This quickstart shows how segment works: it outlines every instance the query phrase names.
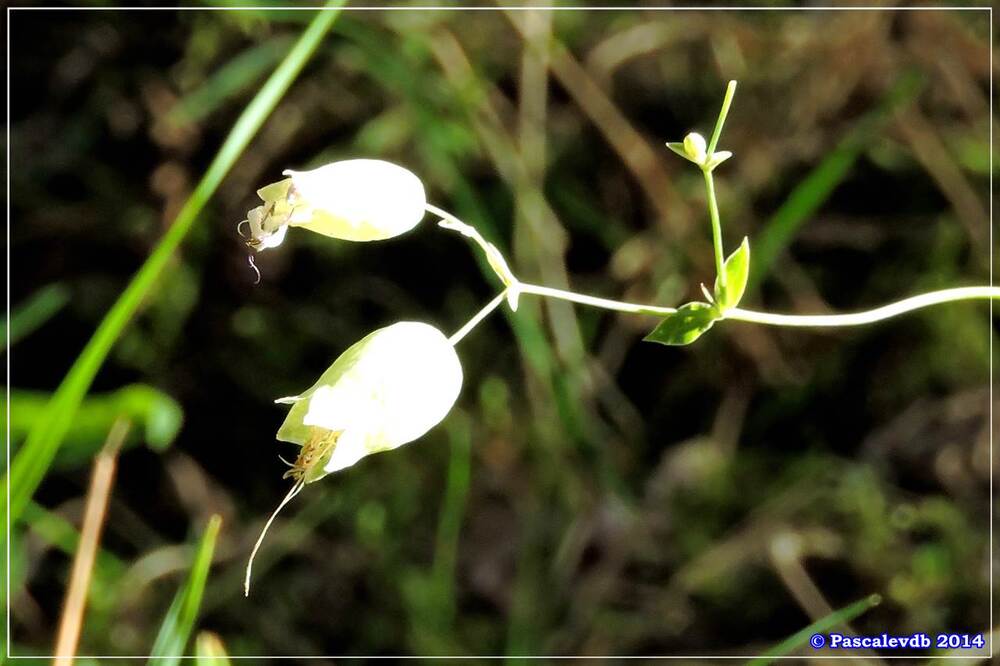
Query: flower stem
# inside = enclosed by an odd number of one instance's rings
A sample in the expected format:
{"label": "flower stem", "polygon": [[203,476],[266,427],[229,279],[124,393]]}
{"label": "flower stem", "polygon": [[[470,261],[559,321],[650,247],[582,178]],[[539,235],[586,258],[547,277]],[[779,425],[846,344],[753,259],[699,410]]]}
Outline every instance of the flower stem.
{"label": "flower stem", "polygon": [[459,342],[483,320],[497,308],[506,296],[507,290],[501,292],[485,306],[454,334],[449,338],[449,342],[454,346]]}
{"label": "flower stem", "polygon": [[426,202],[425,209],[433,214],[442,218],[438,226],[451,231],[455,231],[472,240],[482,249],[489,264],[506,288],[518,283],[499,249],[484,239],[477,229],[463,222],[447,211],[431,204]]}
{"label": "flower stem", "polygon": [[956,301],[978,299],[1000,299],[1000,287],[976,286],[947,289],[918,295],[874,309],[855,313],[824,315],[794,315],[759,312],[734,308],[727,311],[724,318],[734,320],[768,325],[792,327],[834,327],[863,325],[876,322],[929,306]]}
{"label": "flower stem", "polygon": [[[721,318],[767,325],[794,327],[834,327],[862,325],[876,322],[929,306],[956,301],[979,299],[1000,299],[1000,287],[974,286],[948,289],[922,294],[870,310],[852,313],[824,315],[799,315],[770,313],[734,308],[727,310]],[[663,317],[678,312],[675,308],[612,300],[519,281],[507,267],[506,262],[496,248],[482,238],[477,231],[441,209],[428,205],[428,210],[443,217],[447,222],[445,228],[456,230],[473,239],[487,254],[494,269],[508,287],[501,292],[449,339],[454,346],[477,325],[498,307],[507,294],[531,294],[568,301],[614,311]],[[721,230],[711,171],[705,170],[717,268],[721,285],[725,278],[721,239]],[[719,118],[729,109],[727,101]],[[732,83],[726,99],[731,97]]]}
{"label": "flower stem", "polygon": [[718,143],[724,123],[728,114],[735,92],[737,85],[737,81],[731,80],[728,84],[723,103],[711,138],[706,152],[710,156],[714,153]]}
{"label": "flower stem", "polygon": [[[724,255],[719,211],[715,192],[712,168],[702,166],[706,187],[708,203],[712,229],[714,254],[719,286],[724,288],[726,284],[726,275],[724,269]],[[711,160],[714,154],[738,84],[735,80],[731,80],[728,85],[721,109],[711,138],[706,151],[707,159]]]}
{"label": "flower stem", "polygon": [[606,309],[630,313],[663,316],[675,313],[675,308],[638,304],[595,297],[568,291],[527,283],[519,283],[518,288],[522,294],[531,294],[564,300]]}
{"label": "flower stem", "polygon": [[724,257],[722,240],[721,223],[714,185],[714,180],[711,170],[707,169],[703,169],[703,173],[706,185],[707,197],[711,222],[716,270],[718,277],[720,287],[726,287],[726,276],[724,268]]}

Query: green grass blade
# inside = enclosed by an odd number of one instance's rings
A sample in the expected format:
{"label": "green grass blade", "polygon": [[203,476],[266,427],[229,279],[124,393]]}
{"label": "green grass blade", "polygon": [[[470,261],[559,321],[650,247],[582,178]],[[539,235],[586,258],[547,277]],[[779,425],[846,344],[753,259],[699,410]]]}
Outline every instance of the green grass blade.
{"label": "green grass blade", "polygon": [[[79,542],[80,536],[75,526],[61,516],[32,502],[25,508],[24,515],[25,521],[36,534],[65,554],[71,556],[75,555]],[[96,556],[96,562],[97,568],[105,572],[108,577],[119,578],[126,572],[127,565],[115,555],[104,549],[99,549]]]}
{"label": "green grass blade", "polygon": [[55,283],[38,290],[24,303],[12,311],[8,322],[3,322],[0,337],[6,337],[9,329],[9,344],[12,346],[42,326],[57,313],[68,303],[70,296],[69,291],[63,284]]}
{"label": "green grass blade", "polygon": [[247,49],[228,62],[193,91],[183,97],[170,113],[169,118],[173,123],[184,124],[200,121],[208,116],[228,100],[250,87],[268,71],[288,50],[291,41],[285,37],[278,37]]}
{"label": "green grass blade", "polygon": [[457,413],[450,421],[448,431],[451,447],[444,500],[439,516],[433,571],[435,592],[442,628],[449,629],[454,620],[456,604],[455,597],[456,591],[455,578],[460,534],[468,498],[471,470],[472,429],[470,421],[464,413]]}
{"label": "green grass blade", "polygon": [[881,603],[881,597],[877,594],[872,594],[832,613],[818,620],[792,635],[768,651],[764,655],[749,662],[748,666],[763,666],[772,662],[776,657],[780,657],[789,653],[801,645],[805,644],[813,634],[826,632],[830,629],[842,624],[849,622]]}
{"label": "green grass blade", "polygon": [[9,471],[9,522],[16,522],[27,503],[46,474],[83,398],[110,350],[143,301],[149,296],[172,255],[186,236],[195,220],[228,172],[288,89],[335,20],[345,0],[335,0],[328,5],[332,10],[319,12],[285,58],[241,115],[203,177],[169,229],[104,318],[49,402],[45,418],[31,431],[25,444],[14,460]]}
{"label": "green grass blade", "polygon": [[900,78],[875,109],[858,121],[856,125],[824,159],[798,184],[751,242],[753,257],[750,274],[750,290],[756,289],[800,228],[823,204],[848,174],[873,137],[884,127],[892,112],[918,95],[923,86],[923,80],[920,75],[912,72]]}
{"label": "green grass blade", "polygon": [[174,666],[180,661],[196,621],[213,556],[216,540],[221,524],[221,518],[216,515],[211,518],[199,544],[188,578],[175,597],[162,624],[150,654],[151,659],[148,663],[158,666]]}

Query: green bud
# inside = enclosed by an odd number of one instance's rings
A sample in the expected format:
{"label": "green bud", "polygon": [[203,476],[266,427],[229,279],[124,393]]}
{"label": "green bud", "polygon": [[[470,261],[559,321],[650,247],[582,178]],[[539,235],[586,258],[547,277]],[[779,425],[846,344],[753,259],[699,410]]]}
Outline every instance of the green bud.
{"label": "green bud", "polygon": [[704,164],[706,160],[706,141],[699,133],[692,132],[685,137],[683,143],[686,156],[693,162],[700,165]]}

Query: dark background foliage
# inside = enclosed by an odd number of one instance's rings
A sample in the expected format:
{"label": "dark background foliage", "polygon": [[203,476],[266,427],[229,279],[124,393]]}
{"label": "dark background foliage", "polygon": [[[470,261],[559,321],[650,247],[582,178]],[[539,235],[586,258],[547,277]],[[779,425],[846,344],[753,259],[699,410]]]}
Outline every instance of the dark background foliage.
{"label": "dark background foliage", "polygon": [[[640,341],[656,321],[524,297],[518,313],[495,314],[459,345],[466,385],[446,421],[421,440],[311,485],[281,517],[260,554],[252,597],[241,596],[242,567],[264,519],[287,489],[278,455],[296,455],[273,438],[285,410],[271,401],[308,387],[337,354],[372,329],[409,318],[454,331],[495,293],[495,279],[463,240],[426,222],[404,238],[355,245],[293,231],[283,246],[258,256],[263,281],[257,286],[234,226],[279,172],[348,157],[376,157],[404,164],[423,179],[431,201],[456,213],[502,247],[521,278],[614,298],[671,305],[696,297],[714,273],[701,176],[661,144],[694,129],[709,133],[728,79],[741,82],[721,145],[736,155],[716,172],[727,250],[749,235],[755,275],[745,303],[758,309],[801,312],[860,309],[936,288],[989,281],[989,18],[984,11],[629,12],[346,12],[225,181],[102,371],[83,409],[57,464],[33,499],[49,513],[78,526],[90,461],[118,409],[110,392],[140,382],[161,392],[139,411],[132,444],[121,456],[101,547],[123,567],[96,571],[80,654],[145,654],[189,565],[192,545],[214,512],[224,521],[197,626],[238,654],[756,654],[844,604],[877,592],[884,602],[851,624],[857,632],[989,631],[989,351],[993,333],[985,304],[945,305],[867,328],[814,332],[723,322],[690,348],[668,348]],[[25,402],[54,389],[101,318],[171,222],[242,109],[309,20],[309,12],[219,11],[15,12],[11,26],[10,298],[15,312],[37,315],[10,352],[14,450],[33,417]],[[50,653],[71,560],[28,519],[14,531],[13,646],[15,654]],[[171,398],[184,414],[175,437]]]}

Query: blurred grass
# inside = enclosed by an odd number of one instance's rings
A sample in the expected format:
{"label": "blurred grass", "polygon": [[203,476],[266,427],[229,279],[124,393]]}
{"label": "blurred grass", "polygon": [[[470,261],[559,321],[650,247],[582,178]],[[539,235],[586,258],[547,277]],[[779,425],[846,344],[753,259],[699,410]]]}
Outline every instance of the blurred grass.
{"label": "blurred grass", "polygon": [[788,196],[754,236],[751,244],[753,249],[748,292],[756,290],[765,276],[771,271],[782,252],[787,248],[801,226],[815,214],[849,173],[856,162],[879,132],[884,130],[893,113],[913,101],[924,87],[924,79],[918,72],[910,71],[902,75],[876,107],[861,117],[846,135],[792,190]]}
{"label": "blurred grass", "polygon": [[439,515],[433,563],[429,571],[412,571],[403,582],[403,590],[409,609],[409,640],[414,654],[467,654],[471,646],[464,646],[455,640],[454,632],[457,610],[457,568],[461,526],[466,508],[471,469],[472,427],[468,416],[460,413],[452,413],[447,424],[450,452],[443,499]]}
{"label": "blurred grass", "polygon": [[[181,406],[167,394],[151,386],[137,384],[123,387],[108,394],[89,395],[80,404],[71,429],[67,434],[51,464],[58,468],[71,468],[85,464],[99,451],[112,424],[120,417],[126,418],[135,425],[126,440],[126,445],[134,445],[141,442],[153,450],[161,452],[171,445],[181,430],[184,416]],[[9,430],[12,442],[19,442],[48,416],[48,408],[51,394],[39,391],[13,390],[9,396],[12,418]],[[12,453],[16,454],[20,448],[14,445]]]}
{"label": "blurred grass", "polygon": [[171,111],[168,117],[170,121],[179,124],[190,124],[202,121],[231,99],[248,89],[289,52],[292,40],[285,37],[277,37],[248,48],[223,66],[196,89],[185,95]]}
{"label": "blurred grass", "polygon": [[215,634],[208,632],[202,632],[197,636],[196,643],[197,666],[230,666],[231,662],[220,638]]}
{"label": "blurred grass", "polygon": [[[319,12],[279,66],[239,117],[221,148],[167,232],[100,323],[90,340],[59,386],[7,472],[10,500],[4,499],[9,522],[16,523],[31,496],[44,477],[76,414],[80,404],[113,344],[155,286],[156,282],[202,210],[226,175],[289,88],[337,17],[337,10]],[[333,0],[327,6],[338,8],[344,4],[344,0]]]}
{"label": "blurred grass", "polygon": [[[31,525],[31,529],[41,535],[50,543],[58,548],[67,555],[74,555],[80,537],[79,533],[74,526],[64,518],[47,510],[31,501],[24,511],[25,521]],[[112,553],[103,550],[98,552],[98,569],[107,573],[112,577],[119,577],[125,570],[126,566],[124,562]]]}
{"label": "blurred grass", "polygon": [[9,319],[5,318],[0,334],[7,340],[11,347],[23,338],[28,336],[43,325],[63,309],[70,299],[70,294],[68,289],[65,285],[56,283],[42,288],[30,296],[28,300],[15,308],[10,313]]}
{"label": "blurred grass", "polygon": [[149,665],[160,664],[168,666],[176,666],[181,660],[196,622],[210,568],[212,563],[217,538],[222,521],[220,516],[212,516],[198,545],[187,580],[177,593],[164,619],[150,652]]}
{"label": "blurred grass", "polygon": [[849,622],[881,603],[881,597],[876,594],[872,594],[845,607],[837,610],[802,629],[766,652],[762,657],[754,659],[748,662],[748,666],[765,666],[773,662],[779,657],[786,656],[798,648],[807,644],[811,636],[816,633],[825,633],[832,629]]}
{"label": "blurred grass", "polygon": [[[116,586],[128,568],[126,562],[106,549],[102,548],[97,551],[95,565],[88,592],[88,599],[92,612],[103,614],[113,608],[118,598]],[[69,557],[75,555],[80,538],[77,528],[61,516],[30,502],[23,513],[24,522],[29,525],[31,532],[37,535]]]}

